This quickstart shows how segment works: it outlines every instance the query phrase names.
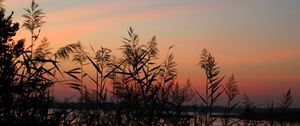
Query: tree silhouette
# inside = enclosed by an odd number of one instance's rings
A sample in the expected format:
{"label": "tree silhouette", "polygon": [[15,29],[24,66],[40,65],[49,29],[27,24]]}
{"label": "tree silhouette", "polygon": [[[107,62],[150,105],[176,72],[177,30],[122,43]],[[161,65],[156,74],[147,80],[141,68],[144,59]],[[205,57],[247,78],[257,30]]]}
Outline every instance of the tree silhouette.
{"label": "tree silhouette", "polygon": [[[5,17],[3,8],[0,13],[0,63],[0,110],[0,125],[53,125],[61,122],[59,114],[55,117],[48,114],[57,114],[53,111],[50,111],[50,108],[53,103],[54,98],[51,94],[49,89],[54,85],[55,72],[53,71],[57,70],[57,66],[56,62],[50,59],[33,59],[31,55],[31,51],[24,49],[24,44],[25,40],[23,39],[16,41],[15,42],[13,38],[19,28],[19,23],[12,23],[12,15]],[[39,62],[42,64],[36,65],[35,63]]]}
{"label": "tree silhouette", "polygon": [[12,17],[13,13],[7,17],[5,17],[5,13],[4,9],[1,9],[0,12],[0,117],[1,123],[5,122],[5,117],[7,117],[12,109],[13,109],[14,95],[14,91],[16,87],[13,83],[15,78],[14,78],[16,71],[16,67],[14,66],[15,62],[14,63],[15,57],[16,57],[20,56],[24,48],[23,49],[24,44],[24,40],[19,40],[16,45],[12,38],[13,37],[14,37],[19,28],[19,24],[17,23],[13,23],[12,21]]}

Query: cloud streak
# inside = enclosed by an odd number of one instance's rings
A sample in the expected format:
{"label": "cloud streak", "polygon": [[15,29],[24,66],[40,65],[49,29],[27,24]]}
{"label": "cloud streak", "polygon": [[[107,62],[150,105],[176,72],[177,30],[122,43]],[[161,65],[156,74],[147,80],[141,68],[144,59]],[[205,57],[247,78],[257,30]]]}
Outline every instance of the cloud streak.
{"label": "cloud streak", "polygon": [[261,64],[275,62],[287,61],[287,60],[300,58],[300,51],[298,50],[281,50],[283,51],[279,51],[265,54],[258,55],[244,56],[223,56],[221,57],[224,63],[225,62],[227,64],[241,64],[239,65],[246,64],[253,64],[251,65],[257,64]]}
{"label": "cloud streak", "polygon": [[53,11],[48,13],[47,16],[49,22],[51,22],[51,24],[58,24],[67,22],[71,22],[69,23],[72,24],[72,22],[81,21],[88,18],[100,16],[110,14],[110,13],[122,10],[126,8],[130,8],[134,6],[137,6],[145,4],[146,3],[137,3],[133,4],[124,2],[112,2],[110,3],[96,4],[92,4],[83,6],[79,6],[70,8],[67,8],[63,10]]}
{"label": "cloud streak", "polygon": [[[203,8],[193,5],[184,5],[168,7],[161,8],[155,9],[147,9],[142,11],[122,13],[119,14],[101,18],[101,15],[108,13],[111,11],[127,10],[123,8],[129,8],[137,5],[129,5],[131,4],[126,5],[119,3],[121,4],[112,4],[108,6],[103,6],[103,8],[95,5],[85,7],[77,8],[58,13],[50,13],[48,17],[50,18],[48,22],[51,26],[52,21],[59,19],[59,23],[55,25],[56,26],[49,29],[53,32],[59,31],[58,35],[69,36],[67,37],[73,36],[79,34],[85,34],[92,33],[96,31],[99,32],[104,31],[109,28],[110,28],[124,24],[133,24],[139,22],[152,21],[159,20],[181,15],[195,12],[208,7],[203,7]],[[92,17],[95,16],[100,16],[92,20],[83,20],[86,18]],[[76,13],[75,10],[84,10]],[[62,16],[62,19],[58,18]],[[80,20],[82,21],[75,21]],[[72,21],[70,21],[73,20],[73,24]]]}

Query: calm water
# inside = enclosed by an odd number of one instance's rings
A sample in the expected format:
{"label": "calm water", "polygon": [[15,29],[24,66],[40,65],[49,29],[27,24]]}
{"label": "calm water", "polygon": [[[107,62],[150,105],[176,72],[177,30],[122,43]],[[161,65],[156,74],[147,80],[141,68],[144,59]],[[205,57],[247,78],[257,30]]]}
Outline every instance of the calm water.
{"label": "calm water", "polygon": [[[269,126],[269,125],[268,121],[254,120],[250,121],[235,119],[231,119],[231,123],[233,121],[238,121],[238,123],[236,123],[232,126]],[[213,126],[223,126],[222,121],[219,117],[214,123]],[[300,126],[300,121],[296,123],[284,123],[284,126]],[[172,125],[166,122],[162,119],[161,119],[159,123],[161,123],[158,125],[163,126],[169,126]],[[193,118],[189,120],[189,122],[190,126],[195,126],[194,122],[195,122]],[[278,122],[274,122],[274,125],[272,126],[283,126]],[[198,116],[198,118],[197,123],[200,124],[200,116]],[[51,109],[50,113],[54,111],[56,109]],[[71,114],[75,112],[74,111],[72,112],[71,113]],[[193,113],[188,113],[191,114]],[[252,124],[257,124],[255,125]],[[74,121],[76,121],[75,119]]]}

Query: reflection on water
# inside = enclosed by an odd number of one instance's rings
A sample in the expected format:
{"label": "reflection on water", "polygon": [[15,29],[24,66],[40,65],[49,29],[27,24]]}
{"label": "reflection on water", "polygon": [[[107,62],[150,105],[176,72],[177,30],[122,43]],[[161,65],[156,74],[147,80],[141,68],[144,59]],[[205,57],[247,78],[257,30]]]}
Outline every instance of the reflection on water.
{"label": "reflection on water", "polygon": [[[231,126],[271,126],[269,121],[263,120],[245,120],[235,119],[231,119],[232,122],[238,122]],[[273,125],[272,126],[300,126],[300,122],[273,122]],[[222,121],[219,117],[213,124],[213,126],[223,126]],[[190,123],[189,126],[196,126],[195,123],[194,119],[190,119]],[[197,120],[198,125],[201,124],[200,120]],[[204,125],[203,123],[202,125]]]}
{"label": "reflection on water", "polygon": [[[229,126],[300,126],[300,121],[296,122],[282,122],[276,121],[272,122],[267,120],[244,120],[236,118],[230,118],[230,122],[237,122],[232,125]],[[197,126],[205,126],[204,121],[204,117],[199,115],[196,117],[196,121],[195,122],[195,118],[186,119],[189,121],[184,121],[184,123],[178,125]],[[77,115],[75,120],[72,121],[72,123],[74,123],[80,120],[79,117],[81,117],[80,111],[77,109],[67,109],[66,111],[70,112],[68,116]],[[163,119],[161,119],[157,122],[158,124],[156,125],[163,126],[172,126],[172,122],[169,122]],[[223,118],[218,117],[212,126],[223,126],[222,119]],[[111,115],[115,115],[116,113],[115,111],[111,111],[107,113],[106,114]],[[57,111],[61,109],[50,109],[49,114],[55,111]],[[100,118],[106,118],[105,114],[100,115]],[[189,116],[192,117],[193,113],[189,112],[188,111],[187,115],[191,115]],[[219,113],[214,113],[214,115],[222,115]],[[111,121],[110,125],[113,126],[113,124]],[[92,113],[93,113],[93,111],[89,111]],[[122,121],[127,121],[126,119]],[[134,124],[133,122],[130,123]],[[89,113],[88,111],[87,113]]]}

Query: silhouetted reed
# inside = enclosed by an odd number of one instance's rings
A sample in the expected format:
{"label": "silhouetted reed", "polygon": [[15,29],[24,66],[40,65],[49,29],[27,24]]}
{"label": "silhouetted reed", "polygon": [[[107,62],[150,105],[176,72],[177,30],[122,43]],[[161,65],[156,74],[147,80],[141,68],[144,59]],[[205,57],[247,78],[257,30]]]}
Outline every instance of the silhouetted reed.
{"label": "silhouetted reed", "polygon": [[239,101],[234,101],[239,94],[239,90],[237,84],[236,85],[237,81],[236,82],[235,78],[232,74],[229,78],[227,83],[223,86],[224,90],[225,93],[227,98],[226,101],[225,110],[222,118],[221,118],[223,126],[231,126],[237,123],[239,121],[236,121],[230,120],[230,115],[232,114],[232,110],[236,108],[239,104]]}
{"label": "silhouetted reed", "polygon": [[[55,52],[51,53],[50,43],[46,37],[39,39],[40,31],[36,33],[36,29],[40,28],[46,22],[42,21],[44,14],[36,2],[32,1],[30,9],[25,9],[25,21],[23,25],[31,34],[31,44],[28,48],[24,48],[25,39],[17,40],[13,38],[19,29],[19,24],[12,22],[12,13],[6,17],[4,7],[1,0],[0,1],[0,68],[0,125],[46,125],[53,126],[88,125],[105,126],[115,125],[119,126],[128,125],[135,126],[146,125],[150,126],[167,125],[179,126],[183,125],[214,126],[218,120],[224,126],[242,125],[253,126],[261,124],[267,124],[271,126],[279,124],[284,126],[291,120],[296,120],[297,111],[293,113],[289,108],[294,100],[291,90],[287,90],[277,108],[273,103],[263,111],[245,94],[242,100],[238,99],[239,91],[236,79],[233,75],[229,77],[227,82],[223,82],[224,77],[221,73],[214,56],[206,49],[202,50],[199,64],[204,71],[205,81],[204,94],[200,94],[200,90],[193,90],[192,82],[188,79],[185,84],[180,84],[177,79],[178,74],[172,51],[173,46],[169,47],[166,57],[162,62],[158,62],[158,55],[157,40],[155,36],[143,44],[132,28],[128,29],[128,37],[124,37],[121,47],[122,55],[118,58],[113,55],[110,49],[103,47],[96,50],[91,46],[92,54],[89,53],[81,42],[77,42],[61,47]],[[53,95],[53,86],[59,83],[78,91],[80,95],[77,102],[73,103],[67,102],[57,103]],[[73,63],[78,63],[79,66],[65,70],[59,66],[67,59],[72,59]],[[222,94],[226,100],[221,107],[217,106]],[[84,70],[85,66],[95,70],[91,72]],[[85,83],[88,78],[91,83]],[[57,79],[61,75],[64,79]],[[193,96],[197,94],[199,100]],[[112,84],[112,89],[107,86]],[[193,99],[196,103],[192,104]]]}
{"label": "silhouetted reed", "polygon": [[207,126],[213,125],[217,118],[213,116],[213,108],[216,103],[223,92],[222,88],[221,90],[222,85],[221,83],[224,77],[219,75],[220,71],[218,66],[217,68],[217,64],[214,57],[213,57],[211,53],[209,53],[206,49],[202,49],[204,50],[202,51],[199,64],[201,67],[205,72],[206,77],[205,92],[204,96],[203,96],[197,91],[198,96],[200,97],[205,106],[204,115],[204,125]]}
{"label": "silhouetted reed", "polygon": [[26,8],[24,9],[26,13],[22,16],[23,18],[24,16],[25,20],[22,26],[23,26],[28,30],[30,31],[31,35],[31,47],[30,45],[31,51],[31,57],[33,54],[33,50],[34,42],[38,39],[40,32],[40,28],[38,32],[39,33],[35,33],[35,30],[38,28],[43,27],[41,26],[45,23],[42,19],[46,16],[43,15],[45,14],[42,9],[38,9],[39,5],[34,1],[36,0],[32,0],[30,8]]}
{"label": "silhouetted reed", "polygon": [[[0,18],[1,32],[0,36],[1,42],[0,49],[1,47],[0,57],[1,63],[0,76],[1,74],[0,81],[1,85],[0,88],[1,92],[0,99],[0,125],[57,125],[61,123],[61,119],[58,113],[61,111],[51,110],[54,99],[50,90],[53,86],[55,82],[55,72],[53,71],[59,70],[57,66],[57,62],[53,60],[46,58],[44,54],[42,59],[39,55],[39,57],[32,57],[32,52],[24,48],[25,39],[18,40],[16,44],[13,38],[16,34],[19,28],[19,23],[12,23],[11,16],[12,18],[12,14],[6,18],[4,15],[4,10],[1,10]],[[39,53],[45,52],[41,49]]]}

